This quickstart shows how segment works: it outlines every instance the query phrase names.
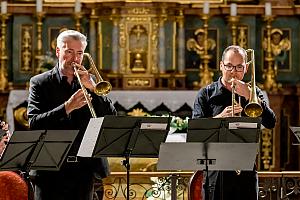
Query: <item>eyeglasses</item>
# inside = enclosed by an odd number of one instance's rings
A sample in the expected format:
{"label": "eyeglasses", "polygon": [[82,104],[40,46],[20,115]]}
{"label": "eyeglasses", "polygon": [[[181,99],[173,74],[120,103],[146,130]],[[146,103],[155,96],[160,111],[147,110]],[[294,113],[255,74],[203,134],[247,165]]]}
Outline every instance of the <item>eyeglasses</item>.
{"label": "eyeglasses", "polygon": [[235,66],[230,64],[227,64],[227,65],[223,63],[225,70],[230,71],[231,71],[235,68],[236,71],[239,72],[243,72],[244,70],[244,65],[240,64]]}

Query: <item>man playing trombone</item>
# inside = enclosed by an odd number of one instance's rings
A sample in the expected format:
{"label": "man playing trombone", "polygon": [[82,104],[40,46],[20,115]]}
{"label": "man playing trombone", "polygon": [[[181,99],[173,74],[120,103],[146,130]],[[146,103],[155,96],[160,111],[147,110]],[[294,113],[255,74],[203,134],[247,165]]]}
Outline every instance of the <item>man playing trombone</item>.
{"label": "man playing trombone", "polygon": [[[255,107],[258,107],[259,112],[261,115],[261,124],[267,128],[274,128],[276,120],[274,112],[271,110],[266,101],[261,90],[254,84],[249,89],[249,85],[243,81],[244,75],[248,71],[249,65],[247,62],[247,51],[238,46],[229,46],[224,50],[220,64],[220,68],[222,75],[217,81],[205,87],[200,89],[198,94],[194,103],[193,118],[210,118],[208,117],[220,118],[236,116],[237,114],[245,116],[245,111],[243,108],[253,100],[250,98],[257,95],[257,102],[255,102]],[[209,199],[240,200],[253,200],[258,199],[258,182],[256,169],[252,171],[242,171],[241,173],[236,171],[208,171],[209,185]],[[255,70],[251,72],[255,74]],[[223,176],[219,176],[221,172]],[[255,80],[250,81],[255,83]],[[250,92],[253,91],[254,95]]]}
{"label": "man playing trombone", "polygon": [[[99,117],[106,115],[115,115],[116,111],[110,99],[105,96],[99,96],[95,94],[95,90],[96,85],[89,73],[81,64],[83,59],[85,49],[87,45],[87,38],[82,34],[73,30],[68,30],[60,33],[57,39],[56,55],[59,61],[53,69],[35,76],[31,78],[30,85],[28,103],[28,115],[30,127],[32,129],[80,130],[68,155],[60,171],[56,172],[50,171],[37,171],[35,181],[36,185],[35,196],[35,200],[65,200],[69,199],[76,200],[88,200],[92,199],[93,191],[93,184],[95,176],[102,178],[106,177],[109,172],[107,159],[101,158],[78,158],[76,155],[88,123],[92,115],[90,110],[94,110],[96,115]],[[73,75],[76,71],[77,76]]]}

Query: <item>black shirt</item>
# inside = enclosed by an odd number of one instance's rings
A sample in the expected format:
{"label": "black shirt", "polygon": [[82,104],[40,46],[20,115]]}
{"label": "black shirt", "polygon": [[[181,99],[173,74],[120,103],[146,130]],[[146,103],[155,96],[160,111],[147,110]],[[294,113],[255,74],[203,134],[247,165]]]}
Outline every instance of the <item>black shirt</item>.
{"label": "black shirt", "polygon": [[[194,103],[193,118],[206,118],[213,117],[219,114],[228,106],[232,105],[232,92],[225,88],[221,82],[221,76],[217,81],[207,86],[200,89]],[[256,87],[256,93],[258,98],[260,99],[263,112],[261,116],[262,120],[261,122],[264,127],[269,128],[274,128],[276,119],[274,112],[270,109],[262,92],[259,88]],[[243,97],[239,97],[241,98],[241,105],[243,108],[250,102]],[[242,112],[242,116],[246,116],[244,112]],[[236,99],[238,102],[238,95],[236,95]]]}

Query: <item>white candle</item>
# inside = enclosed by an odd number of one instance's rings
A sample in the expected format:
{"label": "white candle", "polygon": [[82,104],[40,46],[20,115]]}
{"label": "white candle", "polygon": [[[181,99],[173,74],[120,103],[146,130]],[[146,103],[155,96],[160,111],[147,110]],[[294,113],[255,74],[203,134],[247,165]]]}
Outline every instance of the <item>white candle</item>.
{"label": "white candle", "polygon": [[236,16],[237,14],[237,4],[235,3],[231,3],[230,6],[230,16]]}
{"label": "white candle", "polygon": [[209,2],[207,1],[205,1],[203,5],[203,14],[209,14]]}
{"label": "white candle", "polygon": [[42,10],[43,4],[43,0],[36,0],[36,12],[42,12],[43,8]]}
{"label": "white candle", "polygon": [[1,14],[7,14],[7,1],[2,1],[1,4]]}
{"label": "white candle", "polygon": [[271,16],[272,15],[272,11],[271,2],[266,2],[265,5],[265,15],[267,16]]}
{"label": "white candle", "polygon": [[77,13],[81,12],[81,4],[80,0],[75,0],[75,8],[74,6],[75,13]]}

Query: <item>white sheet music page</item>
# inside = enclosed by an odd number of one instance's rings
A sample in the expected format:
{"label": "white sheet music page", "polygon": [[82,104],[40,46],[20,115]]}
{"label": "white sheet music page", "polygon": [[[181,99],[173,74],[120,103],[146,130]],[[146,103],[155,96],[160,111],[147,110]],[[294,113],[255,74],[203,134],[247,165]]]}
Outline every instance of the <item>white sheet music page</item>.
{"label": "white sheet music page", "polygon": [[104,119],[104,117],[99,117],[101,118],[91,118],[88,125],[86,130],[84,136],[77,154],[77,156],[82,157],[92,157],[93,152],[97,141],[98,136],[100,132],[101,127]]}
{"label": "white sheet music page", "polygon": [[246,128],[253,128],[253,129],[257,128],[257,123],[245,122],[231,122],[233,123],[229,123],[229,127],[227,128],[231,129]]}

